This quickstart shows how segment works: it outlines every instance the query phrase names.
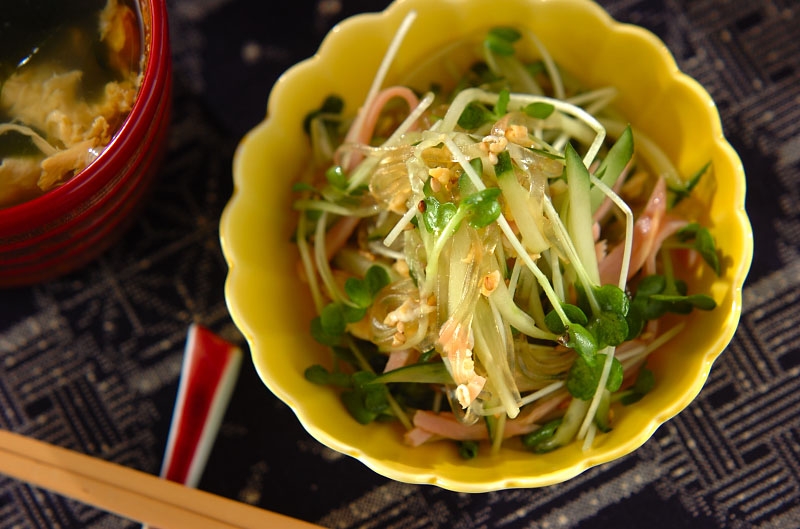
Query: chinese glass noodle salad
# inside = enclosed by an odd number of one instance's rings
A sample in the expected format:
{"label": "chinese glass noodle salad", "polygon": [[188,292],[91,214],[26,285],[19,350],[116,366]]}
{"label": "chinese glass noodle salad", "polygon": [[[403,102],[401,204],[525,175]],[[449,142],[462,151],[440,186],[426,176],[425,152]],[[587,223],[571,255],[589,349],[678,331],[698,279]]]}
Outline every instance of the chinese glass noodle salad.
{"label": "chinese glass noodle salad", "polygon": [[[648,355],[681,331],[681,315],[715,308],[714,299],[702,293],[689,293],[679,274],[709,265],[719,274],[719,261],[710,232],[685,214],[681,206],[709,168],[682,180],[654,142],[636,133],[612,111],[613,87],[584,91],[553,62],[534,34],[508,27],[494,27],[461,46],[475,47],[474,63],[447,92],[436,85],[425,93],[406,86],[381,86],[392,56],[413,18],[410,14],[396,35],[365,101],[355,117],[344,112],[342,100],[332,95],[304,121],[313,147],[313,161],[295,188],[299,213],[296,241],[318,315],[311,323],[312,336],[333,351],[330,366],[310,365],[305,377],[314,383],[339,387],[343,404],[358,423],[394,420],[405,426],[405,442],[414,445],[447,439],[456,441],[464,458],[475,456],[483,439],[492,454],[509,438],[538,453],[577,441],[588,448],[596,434],[614,428],[614,407],[636,403],[658,382],[646,365]],[[539,51],[539,60],[523,61],[516,49],[527,40]]]}

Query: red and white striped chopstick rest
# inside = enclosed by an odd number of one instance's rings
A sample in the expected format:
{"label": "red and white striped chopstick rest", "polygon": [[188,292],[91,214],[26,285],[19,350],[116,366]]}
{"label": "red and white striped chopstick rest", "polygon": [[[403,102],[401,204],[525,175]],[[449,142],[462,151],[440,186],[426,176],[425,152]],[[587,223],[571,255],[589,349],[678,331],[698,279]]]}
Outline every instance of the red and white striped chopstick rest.
{"label": "red and white striped chopstick rest", "polygon": [[238,347],[224,340],[206,328],[193,323],[189,328],[184,354],[178,391],[160,475],[163,479],[181,483],[193,488],[198,484],[237,380],[242,359],[242,352]]}

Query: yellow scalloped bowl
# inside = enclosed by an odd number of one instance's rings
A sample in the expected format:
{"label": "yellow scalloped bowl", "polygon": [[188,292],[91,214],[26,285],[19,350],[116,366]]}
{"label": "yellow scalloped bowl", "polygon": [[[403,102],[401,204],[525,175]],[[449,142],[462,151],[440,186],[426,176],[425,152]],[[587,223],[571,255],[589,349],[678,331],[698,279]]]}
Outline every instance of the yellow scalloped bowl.
{"label": "yellow scalloped bowl", "polygon": [[[289,69],[276,83],[269,97],[266,119],[242,139],[233,162],[235,191],[221,218],[221,244],[230,269],[224,289],[231,316],[248,341],[254,365],[266,386],[292,409],[309,433],[328,447],[358,459],[377,473],[402,482],[430,484],[455,491],[478,492],[519,487],[538,487],[566,481],[589,468],[629,454],[643,444],[660,425],[684,409],[700,391],[712,365],[731,340],[740,318],[742,286],[752,259],[752,231],[744,209],[745,179],[740,159],[724,138],[717,110],[707,91],[679,70],[666,46],[646,29],[616,22],[599,6],[587,0],[495,0],[490,4],[483,0],[398,0],[383,12],[358,15],[343,22],[329,33],[315,56]],[[342,96],[350,113],[361,104],[393,35],[410,9],[418,15],[388,75],[387,84],[396,81],[434,50],[464,35],[493,26],[525,24],[536,33],[560,65],[589,87],[614,86],[620,91],[616,104],[633,125],[659,143],[681,174],[689,175],[711,159],[716,186],[705,193],[704,218],[725,255],[723,277],[702,273],[690,280],[690,288],[708,289],[719,303],[716,311],[692,313],[685,330],[648,361],[657,378],[657,387],[637,404],[619,410],[611,433],[596,436],[593,446],[584,452],[577,443],[541,456],[507,446],[497,455],[463,461],[449,443],[434,443],[415,448],[404,445],[400,431],[390,424],[359,425],[347,415],[335,392],[309,384],[302,374],[309,365],[328,362],[328,353],[308,336],[313,307],[306,286],[298,279],[297,254],[291,240],[294,223],[291,185],[309,158],[309,147],[301,127],[304,116],[332,92]]]}

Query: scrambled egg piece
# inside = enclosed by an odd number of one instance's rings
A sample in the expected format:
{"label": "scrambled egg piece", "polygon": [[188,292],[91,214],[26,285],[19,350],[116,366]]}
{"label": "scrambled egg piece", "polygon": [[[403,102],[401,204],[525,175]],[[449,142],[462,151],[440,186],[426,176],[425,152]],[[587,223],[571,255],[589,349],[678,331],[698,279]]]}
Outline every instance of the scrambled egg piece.
{"label": "scrambled egg piece", "polygon": [[5,158],[0,165],[0,207],[24,202],[33,198],[38,195],[37,181],[41,171],[38,159],[19,157],[17,158]]}

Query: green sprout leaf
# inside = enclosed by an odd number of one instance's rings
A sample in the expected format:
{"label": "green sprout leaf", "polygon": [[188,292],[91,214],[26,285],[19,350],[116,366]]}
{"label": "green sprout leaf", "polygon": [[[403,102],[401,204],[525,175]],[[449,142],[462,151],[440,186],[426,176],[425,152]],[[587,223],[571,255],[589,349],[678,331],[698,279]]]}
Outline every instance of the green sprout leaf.
{"label": "green sprout leaf", "polygon": [[346,189],[348,181],[345,173],[343,167],[337,165],[333,165],[326,170],[325,175],[328,182],[334,187],[338,189]]}
{"label": "green sprout leaf", "polygon": [[332,346],[340,345],[342,338],[342,333],[336,331],[329,321],[327,327],[323,323],[321,315],[311,320],[310,329],[310,334],[315,340],[323,345]]}
{"label": "green sprout leaf", "polygon": [[329,303],[320,311],[320,315],[312,320],[310,332],[313,338],[321,344],[329,346],[337,346],[341,344],[345,333],[347,324],[357,322],[364,318],[368,309],[372,304],[377,293],[391,281],[387,271],[382,266],[374,265],[367,270],[364,279],[353,277],[346,279],[344,286],[345,293],[351,303],[337,302]]}
{"label": "green sprout leaf", "polygon": [[[615,285],[605,285],[593,288],[594,296],[602,312],[594,315],[588,327],[597,339],[599,349],[608,346],[616,346],[630,338],[630,326],[628,316],[631,305],[631,301],[626,293]],[[638,322],[632,318],[634,325],[638,327]]]}
{"label": "green sprout leaf", "polygon": [[518,41],[522,36],[520,32],[516,28],[508,26],[496,26],[498,27],[491,28],[488,32],[488,34],[494,37],[499,38],[511,43]]}
{"label": "green sprout leaf", "polygon": [[467,104],[459,117],[457,122],[460,127],[465,130],[473,130],[488,122],[495,121],[499,119],[507,113],[508,106],[510,99],[510,92],[506,89],[502,89],[498,94],[498,99],[492,110],[483,104],[474,101]]}
{"label": "green sprout leaf", "polygon": [[716,302],[710,296],[702,294],[697,294],[686,296],[657,294],[650,297],[651,300],[669,303],[671,304],[678,305],[684,303],[689,305],[693,308],[695,308],[708,311],[716,308]]}
{"label": "green sprout leaf", "polygon": [[383,287],[389,284],[391,280],[387,271],[381,265],[373,265],[367,271],[364,278],[350,277],[345,281],[344,288],[346,294],[355,307],[344,304],[339,305],[345,322],[350,323],[356,322],[363,318],[367,309],[372,305],[374,298]]}
{"label": "green sprout leaf", "polygon": [[[347,279],[344,286],[345,292],[353,303],[359,308],[365,309],[371,305],[376,295],[382,288],[390,283],[390,278],[387,271],[381,266],[377,265],[373,265],[366,272],[364,279],[353,277]],[[358,321],[345,318],[348,322]]]}
{"label": "green sprout leaf", "polygon": [[381,289],[390,284],[391,280],[389,275],[385,268],[381,266],[373,265],[366,272],[364,281],[372,298],[374,298]]}
{"label": "green sprout leaf", "polygon": [[494,120],[494,114],[483,105],[476,102],[470,102],[464,109],[457,122],[460,127],[465,130],[470,130],[478,128],[485,123]]}
{"label": "green sprout leaf", "polygon": [[633,386],[631,388],[620,394],[620,402],[626,406],[637,402],[643,398],[646,394],[650,392],[655,385],[655,377],[653,372],[649,369],[642,367],[639,372]]}
{"label": "green sprout leaf", "polygon": [[351,377],[347,374],[339,371],[335,371],[331,372],[319,364],[311,366],[305,370],[304,375],[306,379],[313,383],[320,385],[331,385],[344,388],[348,388],[352,387]]}
{"label": "green sprout leaf", "polygon": [[714,271],[719,276],[721,272],[719,260],[714,239],[708,229],[696,223],[691,223],[680,230],[677,235],[679,240],[685,243],[688,242],[692,243],[690,247],[698,252],[703,259]]}
{"label": "green sprout leaf", "polygon": [[360,424],[369,424],[377,418],[378,414],[375,412],[368,409],[364,402],[364,395],[359,391],[353,390],[349,391],[343,392],[340,397],[350,415]]}
{"label": "green sprout leaf", "polygon": [[643,278],[640,282],[625,318],[629,328],[627,339],[632,339],[638,336],[643,329],[645,321],[658,319],[666,313],[687,314],[695,309],[702,310],[712,310],[717,307],[714,299],[704,294],[697,294],[687,295],[687,287],[685,282],[678,280],[669,280],[666,276],[654,274]]}
{"label": "green sprout leaf", "polygon": [[646,297],[663,292],[666,287],[666,278],[662,275],[657,275],[655,274],[647,276],[640,281],[636,293],[636,297],[642,296]]}
{"label": "green sprout leaf", "polygon": [[513,56],[515,52],[514,43],[522,37],[519,31],[510,27],[495,27],[488,31],[483,44],[492,52],[498,55],[505,56]]}
{"label": "green sprout leaf", "polygon": [[438,235],[456,214],[457,208],[453,203],[449,202],[442,203],[433,196],[428,196],[423,199],[424,208],[423,217],[423,223],[428,231]]}
{"label": "green sprout leaf", "polygon": [[616,312],[607,311],[603,311],[593,317],[587,328],[594,336],[599,349],[608,346],[617,346],[624,342],[627,338],[629,333],[629,329],[627,321],[624,315]]}
{"label": "green sprout leaf", "polygon": [[459,207],[465,207],[469,225],[475,228],[482,228],[494,222],[499,216],[501,212],[501,207],[498,199],[501,192],[499,188],[487,188],[470,195],[463,199]]}
{"label": "green sprout leaf", "polygon": [[[578,306],[562,302],[561,307],[570,322],[576,323],[580,325],[587,325],[589,320],[583,310]],[[555,334],[562,334],[566,332],[567,328],[563,323],[555,310],[550,310],[545,317],[545,324],[549,330]]]}
{"label": "green sprout leaf", "polygon": [[353,350],[349,347],[340,345],[336,345],[330,348],[335,359],[345,362],[353,366],[358,366],[359,361]]}
{"label": "green sprout leaf", "polygon": [[507,107],[510,100],[510,92],[506,89],[502,89],[498,95],[498,100],[494,108],[494,113],[496,117],[500,117],[504,116],[507,112]]}
{"label": "green sprout leaf", "polygon": [[340,335],[344,333],[346,328],[346,322],[341,305],[332,303],[323,308],[320,314],[320,318],[323,329],[330,335]]}
{"label": "green sprout leaf", "polygon": [[353,307],[349,305],[345,304],[339,304],[339,307],[342,313],[342,317],[346,323],[354,323],[359,321],[365,317],[368,306],[364,307]]}
{"label": "green sprout leaf", "polygon": [[350,277],[345,281],[344,290],[348,297],[359,307],[364,308],[368,307],[372,302],[372,295],[365,281],[354,277]]}
{"label": "green sprout leaf", "polygon": [[668,189],[672,194],[669,206],[671,208],[675,207],[679,202],[688,197],[712,164],[710,160],[693,175],[681,186],[672,182],[668,185]]}
{"label": "green sprout leaf", "polygon": [[320,107],[308,113],[305,117],[303,123],[303,129],[307,135],[310,133],[310,129],[311,121],[322,114],[341,114],[344,108],[344,101],[341,97],[334,95],[328,95],[323,101]]}
{"label": "green sprout leaf", "polygon": [[575,323],[571,323],[567,329],[567,339],[565,343],[566,346],[575,350],[579,356],[583,358],[587,361],[593,360],[598,348],[597,341],[593,334],[582,325]]}
{"label": "green sprout leaf", "polygon": [[361,424],[367,424],[379,418],[390,410],[388,388],[383,384],[372,384],[376,375],[367,371],[359,371],[352,375],[353,390],[342,392],[341,398],[348,412]]}
{"label": "green sprout leaf", "polygon": [[594,295],[599,305],[602,310],[616,313],[625,316],[629,310],[630,300],[627,294],[617,286],[608,284],[593,289]]}
{"label": "green sprout leaf", "polygon": [[464,441],[459,441],[458,444],[459,450],[459,454],[462,458],[466,460],[473,459],[478,456],[479,448],[479,443],[475,441],[468,440]]}
{"label": "green sprout leaf", "polygon": [[[621,387],[624,377],[624,369],[621,363],[617,358],[613,358],[606,384],[606,389],[612,393],[616,391]],[[598,364],[603,364],[606,360],[606,355],[601,353],[598,357]]]}
{"label": "green sprout leaf", "polygon": [[632,340],[639,336],[644,329],[645,321],[644,314],[644,310],[642,307],[643,303],[631,302],[628,312],[625,317],[628,328],[628,335],[625,340]]}
{"label": "green sprout leaf", "polygon": [[[566,386],[571,395],[582,400],[591,400],[598,386],[606,358],[606,354],[599,354],[590,360],[578,356],[569,371],[567,377]],[[622,384],[623,376],[623,366],[617,359],[613,357],[605,388],[612,392],[617,391]]]}
{"label": "green sprout leaf", "polygon": [[525,68],[531,77],[534,77],[547,71],[544,61],[540,60],[531,62],[530,64],[524,64]]}
{"label": "green sprout leaf", "polygon": [[545,119],[553,113],[555,109],[554,105],[544,102],[535,102],[527,105],[522,109],[524,113],[530,117],[540,119]]}
{"label": "green sprout leaf", "polygon": [[307,191],[312,192],[316,192],[316,188],[309,184],[305,182],[297,182],[292,185],[292,192],[303,192]]}
{"label": "green sprout leaf", "polygon": [[578,356],[569,370],[566,382],[566,388],[573,397],[586,401],[591,400],[596,390],[598,378],[596,375],[596,367],[598,363],[595,359],[588,361],[582,356]]}

